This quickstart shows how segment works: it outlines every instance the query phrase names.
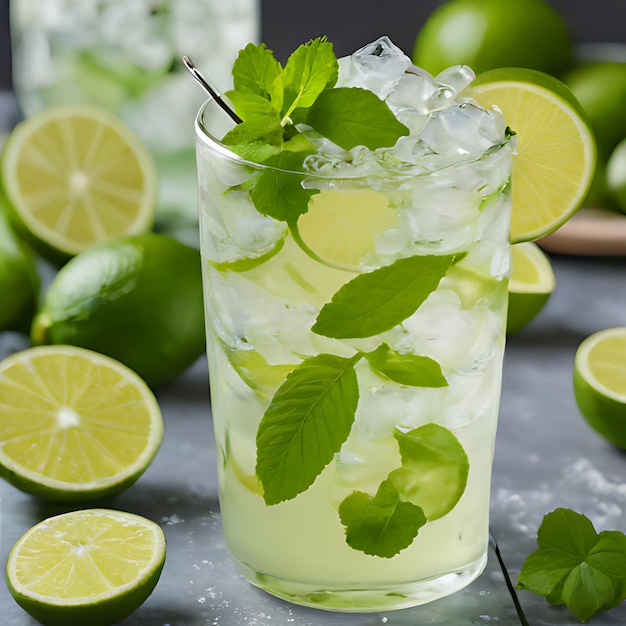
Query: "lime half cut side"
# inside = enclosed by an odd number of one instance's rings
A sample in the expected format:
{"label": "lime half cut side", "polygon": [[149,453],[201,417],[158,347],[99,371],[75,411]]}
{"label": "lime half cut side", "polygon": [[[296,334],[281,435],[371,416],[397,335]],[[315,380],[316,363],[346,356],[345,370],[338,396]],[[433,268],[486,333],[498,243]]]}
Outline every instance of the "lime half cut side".
{"label": "lime half cut side", "polygon": [[533,242],[524,242],[511,246],[512,268],[508,289],[507,335],[517,333],[535,318],[543,308],[556,287],[556,279],[548,256]]}
{"label": "lime half cut side", "polygon": [[9,589],[16,602],[33,617],[47,626],[66,626],[70,624],[97,626],[106,626],[118,623],[138,608],[149,596],[158,582],[166,558],[166,544],[163,532],[157,524],[138,515],[105,509],[88,509],[71,512],[46,519],[26,532],[16,543],[9,554],[6,569],[6,578]]}
{"label": "lime half cut side", "polygon": [[143,233],[153,226],[157,191],[156,169],[151,154],[135,134],[113,114],[97,107],[68,105],[45,110],[21,122],[10,135],[5,144],[0,165],[4,189],[15,221],[26,236],[47,256],[66,258],[77,254],[91,245],[125,235]]}
{"label": "lime half cut side", "polygon": [[587,116],[568,88],[556,78],[535,70],[519,68],[502,68],[488,71],[478,75],[466,93],[486,108],[497,107],[503,114],[508,125],[517,135],[517,149],[513,159],[512,176],[512,206],[511,239],[513,243],[535,240],[554,231],[567,221],[581,206],[594,177],[596,158],[595,143]]}
{"label": "lime half cut side", "polygon": [[127,367],[108,357],[85,349],[67,346],[41,346],[15,353],[0,363],[0,474],[18,488],[51,501],[78,502],[114,494],[129,486],[139,478],[148,467],[159,449],[163,435],[163,424],[160,410],[154,395],[143,380]]}
{"label": "lime half cut side", "polygon": [[576,401],[583,416],[591,427],[608,440],[619,447],[626,449],[626,327],[615,327],[596,332],[582,341],[576,352],[574,364],[574,375],[573,382]]}

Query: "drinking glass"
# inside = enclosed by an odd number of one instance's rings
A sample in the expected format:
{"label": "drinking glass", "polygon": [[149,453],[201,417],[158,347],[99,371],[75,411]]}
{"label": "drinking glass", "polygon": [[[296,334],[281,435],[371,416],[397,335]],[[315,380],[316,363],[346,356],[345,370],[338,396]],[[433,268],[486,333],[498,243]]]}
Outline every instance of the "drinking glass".
{"label": "drinking glass", "polygon": [[65,104],[93,104],[109,108],[134,130],[151,150],[157,164],[160,184],[157,217],[160,227],[197,235],[197,209],[194,154],[194,133],[190,123],[203,100],[201,92],[190,80],[181,60],[184,53],[208,70],[219,89],[228,89],[231,83],[230,70],[239,49],[259,37],[259,0],[60,0],[10,0],[10,14],[14,89],[22,115],[29,116],[45,108]]}
{"label": "drinking glass", "polygon": [[[288,601],[329,610],[370,611],[402,608],[427,602],[464,588],[481,573],[487,561],[490,479],[500,395],[510,257],[509,232],[512,140],[507,135],[468,161],[463,150],[443,167],[371,168],[349,175],[341,170],[285,171],[243,160],[218,141],[230,124],[226,115],[214,115],[215,101],[206,102],[196,118],[200,227],[212,410],[217,449],[221,515],[226,542],[240,571],[254,584]],[[294,223],[263,214],[255,204],[261,185],[273,181],[287,190],[310,192],[308,210]],[[470,105],[455,112],[476,120],[492,114]],[[273,478],[287,486],[282,493]]]}

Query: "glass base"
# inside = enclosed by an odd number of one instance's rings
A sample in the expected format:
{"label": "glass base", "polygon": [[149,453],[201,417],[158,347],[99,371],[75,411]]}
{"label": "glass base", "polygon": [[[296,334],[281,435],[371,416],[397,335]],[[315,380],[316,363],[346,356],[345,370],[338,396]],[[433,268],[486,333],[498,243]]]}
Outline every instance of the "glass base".
{"label": "glass base", "polygon": [[308,583],[301,583],[274,577],[254,570],[241,563],[237,564],[243,575],[253,584],[273,595],[290,602],[300,605],[329,611],[348,612],[375,612],[385,610],[396,610],[421,605],[455,593],[473,582],[483,571],[487,562],[487,553],[483,557],[464,566],[458,571],[410,583],[366,588],[337,588],[321,589]]}

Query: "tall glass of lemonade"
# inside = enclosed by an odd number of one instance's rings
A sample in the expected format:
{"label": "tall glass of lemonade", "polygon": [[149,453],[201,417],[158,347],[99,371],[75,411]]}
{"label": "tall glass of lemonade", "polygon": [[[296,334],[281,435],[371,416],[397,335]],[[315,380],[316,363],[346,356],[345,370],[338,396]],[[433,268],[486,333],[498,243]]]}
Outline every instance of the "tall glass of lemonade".
{"label": "tall glass of lemonade", "polygon": [[227,94],[243,123],[220,117],[226,128],[215,128],[214,100],[204,104],[196,120],[201,232],[212,408],[219,460],[220,505],[227,544],[242,573],[254,584],[289,601],[330,610],[369,611],[406,607],[428,602],[464,587],[481,573],[487,560],[490,477],[500,394],[510,256],[510,175],[514,140],[499,112],[481,108],[462,92],[474,77],[467,67],[454,67],[433,78],[417,68],[385,37],[336,62],[329,41],[315,40],[296,50],[283,69],[264,46],[247,46],[234,67],[235,90]]}

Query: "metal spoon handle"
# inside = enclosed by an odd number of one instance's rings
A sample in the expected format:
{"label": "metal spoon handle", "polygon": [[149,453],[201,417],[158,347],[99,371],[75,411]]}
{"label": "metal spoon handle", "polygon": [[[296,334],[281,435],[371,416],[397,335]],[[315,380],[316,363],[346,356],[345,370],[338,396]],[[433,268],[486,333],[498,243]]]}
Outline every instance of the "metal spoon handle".
{"label": "metal spoon handle", "polygon": [[185,55],[182,58],[184,65],[195,79],[209,95],[231,118],[235,123],[239,124],[243,121],[224,101],[216,89],[210,85],[210,84],[199,71],[192,62],[189,57]]}

